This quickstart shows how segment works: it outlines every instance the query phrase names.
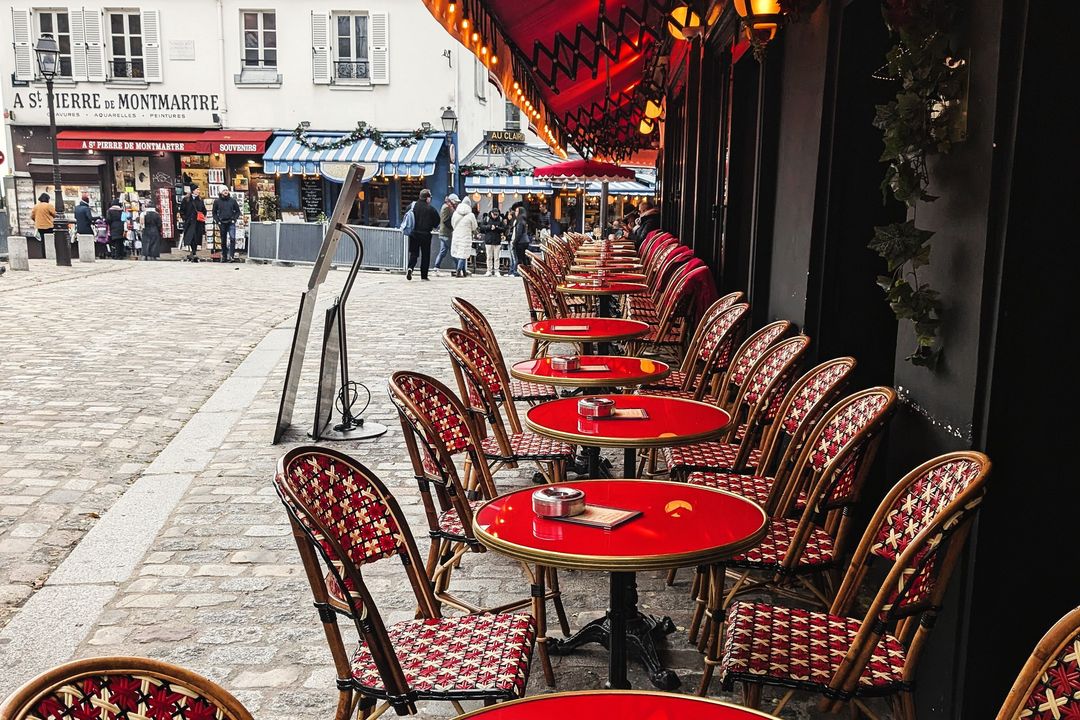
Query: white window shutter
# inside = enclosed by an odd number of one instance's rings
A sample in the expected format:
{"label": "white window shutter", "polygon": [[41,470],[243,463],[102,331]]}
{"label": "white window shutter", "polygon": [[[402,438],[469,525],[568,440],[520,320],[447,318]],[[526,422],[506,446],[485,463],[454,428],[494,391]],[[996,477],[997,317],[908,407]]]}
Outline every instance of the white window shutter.
{"label": "white window shutter", "polygon": [[372,84],[389,84],[389,54],[388,45],[389,41],[388,12],[371,12],[370,17],[370,59],[371,69],[370,76]]}
{"label": "white window shutter", "polygon": [[311,15],[312,63],[313,83],[318,84],[330,84],[332,76],[331,53],[331,19],[329,13],[313,11]]}
{"label": "white window shutter", "polygon": [[161,43],[160,10],[143,10],[141,14],[142,24],[144,64],[144,79],[148,82],[163,82],[163,68]]}
{"label": "white window shutter", "polygon": [[12,25],[14,42],[15,62],[14,79],[18,81],[32,81],[35,76],[35,61],[32,47],[33,43],[31,28],[31,11],[27,9],[18,9],[12,8]]}
{"label": "white window shutter", "polygon": [[71,37],[72,71],[72,79],[76,81],[87,81],[86,48],[85,33],[83,25],[83,19],[84,11],[80,9],[70,9],[69,14],[69,22]]}
{"label": "white window shutter", "polygon": [[80,14],[77,10],[73,15],[79,15],[82,37],[84,43],[82,59],[73,58],[73,66],[77,68],[81,59],[85,67],[85,79],[91,82],[103,82],[107,80],[107,62],[105,48],[105,40],[103,34],[104,24],[101,10],[83,8]]}

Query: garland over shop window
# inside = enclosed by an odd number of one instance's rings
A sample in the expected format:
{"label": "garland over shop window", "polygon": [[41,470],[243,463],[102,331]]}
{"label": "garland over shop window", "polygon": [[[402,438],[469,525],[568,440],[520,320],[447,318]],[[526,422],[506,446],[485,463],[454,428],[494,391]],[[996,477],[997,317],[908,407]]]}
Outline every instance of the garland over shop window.
{"label": "garland over shop window", "polygon": [[943,355],[938,334],[943,315],[940,293],[919,280],[918,271],[930,263],[932,232],[917,226],[917,203],[936,200],[928,191],[931,179],[927,167],[927,156],[948,153],[957,138],[957,128],[962,125],[962,100],[966,78],[966,62],[957,58],[950,46],[950,34],[957,11],[955,0],[885,0],[883,12],[894,42],[878,78],[898,84],[896,98],[876,108],[874,126],[883,132],[884,147],[880,160],[887,165],[881,188],[886,199],[891,196],[909,207],[909,220],[875,228],[874,238],[868,246],[887,261],[888,273],[876,279],[897,319],[912,323],[917,349],[905,359],[915,365],[935,368]]}

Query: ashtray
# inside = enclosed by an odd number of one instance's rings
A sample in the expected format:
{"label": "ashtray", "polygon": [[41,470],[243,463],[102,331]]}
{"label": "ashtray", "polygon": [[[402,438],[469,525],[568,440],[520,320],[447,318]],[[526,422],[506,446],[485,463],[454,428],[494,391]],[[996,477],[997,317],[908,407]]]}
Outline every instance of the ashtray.
{"label": "ashtray", "polygon": [[591,278],[591,285],[594,287],[601,287],[605,285],[605,277],[597,275]]}
{"label": "ashtray", "polygon": [[585,493],[580,489],[556,486],[551,486],[535,490],[532,495],[532,506],[535,513],[543,517],[568,517],[580,514],[585,511]]}
{"label": "ashtray", "polygon": [[614,401],[608,398],[596,398],[586,397],[578,400],[578,412],[580,416],[592,418],[600,418],[609,417],[613,414],[615,407]]}
{"label": "ashtray", "polygon": [[552,369],[560,371],[574,371],[579,370],[581,365],[579,356],[553,356],[551,359],[551,365]]}

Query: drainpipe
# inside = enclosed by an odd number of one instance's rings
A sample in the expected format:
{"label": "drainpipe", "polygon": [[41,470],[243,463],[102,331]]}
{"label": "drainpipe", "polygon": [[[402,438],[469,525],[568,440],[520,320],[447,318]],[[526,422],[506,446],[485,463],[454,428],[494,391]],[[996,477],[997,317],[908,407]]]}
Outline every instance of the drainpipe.
{"label": "drainpipe", "polygon": [[223,120],[220,125],[224,126],[224,118],[227,117],[228,109],[227,91],[228,83],[228,76],[225,49],[224,16],[224,11],[223,0],[217,0],[218,22],[218,36],[219,52],[221,72],[221,109],[219,113]]}

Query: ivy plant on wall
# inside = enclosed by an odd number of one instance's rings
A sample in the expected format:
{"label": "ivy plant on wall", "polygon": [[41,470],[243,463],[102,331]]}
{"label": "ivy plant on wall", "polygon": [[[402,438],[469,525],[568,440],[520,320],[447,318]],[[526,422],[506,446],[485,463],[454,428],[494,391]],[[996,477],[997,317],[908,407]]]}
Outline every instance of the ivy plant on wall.
{"label": "ivy plant on wall", "polygon": [[916,365],[935,368],[943,353],[938,337],[942,314],[941,295],[927,283],[919,281],[918,270],[929,264],[933,232],[917,227],[916,204],[937,199],[928,192],[930,181],[926,157],[951,151],[965,82],[966,63],[956,59],[950,48],[950,34],[957,9],[955,0],[885,0],[883,12],[894,42],[879,77],[898,83],[896,98],[876,108],[874,126],[882,131],[884,147],[880,160],[887,165],[881,187],[884,195],[907,204],[910,220],[877,227],[869,247],[886,260],[889,274],[877,278],[896,317],[913,325],[917,348],[906,360]]}

